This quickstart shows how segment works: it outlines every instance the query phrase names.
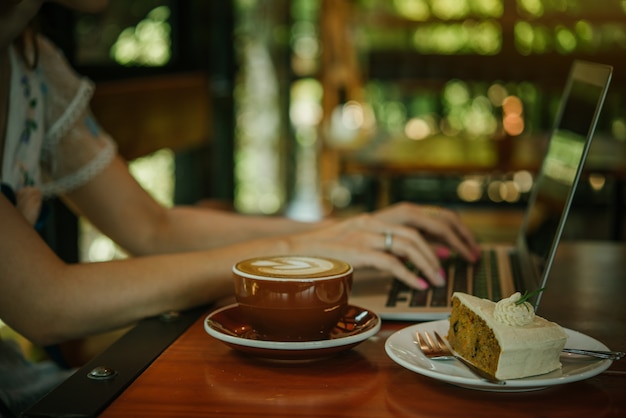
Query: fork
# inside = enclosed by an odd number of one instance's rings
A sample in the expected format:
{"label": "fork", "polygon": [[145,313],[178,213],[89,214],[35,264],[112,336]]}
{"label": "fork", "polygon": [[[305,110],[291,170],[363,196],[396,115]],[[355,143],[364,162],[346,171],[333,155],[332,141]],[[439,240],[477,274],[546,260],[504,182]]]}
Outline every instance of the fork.
{"label": "fork", "polygon": [[614,351],[592,350],[579,349],[571,348],[564,348],[561,352],[568,353],[589,356],[599,358],[613,360],[619,360],[626,355],[624,352]]}
{"label": "fork", "polygon": [[428,332],[424,332],[424,336],[423,338],[419,332],[416,332],[416,341],[420,349],[429,359],[436,360],[445,360],[456,359],[466,366],[471,371],[481,379],[490,383],[500,385],[505,385],[506,382],[497,378],[473,365],[463,358],[454,353],[447,345],[441,336],[436,332],[434,332],[436,339],[435,341]]}

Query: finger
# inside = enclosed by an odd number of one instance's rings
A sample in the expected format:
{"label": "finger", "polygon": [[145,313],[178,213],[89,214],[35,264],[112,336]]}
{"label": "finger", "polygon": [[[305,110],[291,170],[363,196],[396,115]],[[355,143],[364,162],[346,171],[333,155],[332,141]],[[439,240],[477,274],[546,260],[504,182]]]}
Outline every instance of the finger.
{"label": "finger", "polygon": [[473,252],[479,252],[480,248],[472,232],[469,228],[463,221],[459,215],[456,211],[448,211],[444,213],[444,217],[447,217],[449,222],[450,226],[454,228],[457,234],[461,237],[463,242],[468,245]]}
{"label": "finger", "polygon": [[432,236],[445,243],[458,252],[461,256],[470,261],[476,261],[479,248],[470,231],[463,223],[455,212],[444,208],[435,208],[429,207],[423,211],[429,218],[428,222],[424,222],[424,217],[420,218],[419,227]]}
{"label": "finger", "polygon": [[407,255],[416,252],[420,254],[424,262],[428,264],[432,269],[436,269],[440,268],[439,258],[427,240],[416,230],[412,228],[401,226],[391,226],[385,231],[383,242],[383,250],[394,253],[398,255]]}
{"label": "finger", "polygon": [[[362,260],[378,268],[388,270],[395,269],[393,273],[400,274],[400,278],[412,287],[423,286],[425,279],[438,286],[445,284],[445,276],[434,250],[418,231],[413,228],[401,225],[388,224],[370,216],[363,216],[352,223],[352,228],[342,234],[342,240],[351,246],[360,246],[361,254],[368,253],[372,260]],[[401,259],[408,260],[413,264],[423,277],[418,279],[416,274],[410,271]],[[392,255],[393,263],[389,263],[389,257],[384,255]]]}
{"label": "finger", "polygon": [[434,251],[437,256],[440,260],[445,260],[451,257],[451,251],[445,246],[437,245],[435,246],[434,247]]}
{"label": "finger", "polygon": [[390,252],[402,259],[409,260],[414,266],[416,270],[430,282],[437,286],[442,286],[446,283],[445,274],[438,260],[433,261],[431,254],[433,254],[432,248],[428,247],[428,251],[424,252],[421,247],[417,247],[414,242],[402,236],[398,236],[394,241]]}
{"label": "finger", "polygon": [[[367,241],[370,247],[395,256],[396,263],[403,265],[404,270],[411,272],[404,263],[400,262],[401,259],[410,261],[420,273],[425,278],[436,286],[441,286],[445,284],[445,274],[433,250],[427,242],[414,229],[401,226],[391,226],[385,234],[367,233]],[[407,276],[405,271],[401,271],[405,280],[409,280],[409,276]],[[411,277],[415,278],[417,276],[412,272]]]}
{"label": "finger", "polygon": [[406,284],[408,286],[420,290],[424,290],[428,289],[429,285],[426,279],[417,275],[412,271],[398,258],[391,254],[378,251],[361,251],[357,259],[353,261],[355,268],[360,267],[367,267],[389,272],[394,277]]}
{"label": "finger", "polygon": [[476,251],[461,240],[451,226],[437,222],[432,222],[428,227],[424,228],[427,232],[438,240],[444,243],[458,253],[464,258],[472,262],[476,261]]}
{"label": "finger", "polygon": [[417,289],[422,291],[426,290],[430,287],[428,281],[412,272],[405,267],[393,272],[395,278],[396,278],[411,288]]}
{"label": "finger", "polygon": [[374,216],[381,220],[396,224],[402,224],[416,228],[438,239],[451,247],[465,258],[471,261],[476,260],[476,255],[479,251],[478,246],[470,230],[465,225],[457,214],[451,210],[436,206],[420,206],[404,202],[389,207],[376,212]]}

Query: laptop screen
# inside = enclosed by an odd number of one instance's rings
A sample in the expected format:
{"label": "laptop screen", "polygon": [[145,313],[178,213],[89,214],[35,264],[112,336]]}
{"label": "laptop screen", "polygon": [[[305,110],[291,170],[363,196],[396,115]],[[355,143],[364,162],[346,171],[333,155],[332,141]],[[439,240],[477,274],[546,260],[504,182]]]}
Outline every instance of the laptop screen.
{"label": "laptop screen", "polygon": [[[541,173],[536,180],[522,230],[522,245],[533,269],[530,276],[536,282],[525,287],[531,290],[543,286],[555,251],[564,227],[566,218],[583,165],[584,157],[588,150],[611,75],[611,67],[583,62],[576,62],[573,67],[561,103],[561,107],[546,152]],[[539,297],[534,304],[538,305]]]}

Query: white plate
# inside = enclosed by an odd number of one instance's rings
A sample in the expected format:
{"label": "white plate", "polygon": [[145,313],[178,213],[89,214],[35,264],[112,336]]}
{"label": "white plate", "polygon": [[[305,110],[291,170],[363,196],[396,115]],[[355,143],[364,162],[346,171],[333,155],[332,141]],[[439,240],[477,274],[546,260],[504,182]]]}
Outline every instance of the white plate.
{"label": "white plate", "polygon": [[[428,359],[419,349],[415,342],[415,335],[416,331],[425,332],[437,332],[445,336],[448,331],[449,324],[448,319],[417,324],[398,331],[389,337],[385,344],[385,350],[392,360],[411,371],[459,386],[479,390],[492,391],[515,392],[537,390],[552,386],[583,380],[594,376],[606,370],[612,364],[612,360],[605,360],[576,355],[562,354],[561,359],[562,369],[542,375],[519,379],[507,380],[505,385],[494,385],[483,381],[476,377],[458,361],[438,361]],[[604,344],[590,337],[575,331],[564,329],[568,336],[566,347],[599,350],[609,350]]]}
{"label": "white plate", "polygon": [[328,339],[312,341],[270,341],[261,339],[252,328],[241,314],[237,304],[232,304],[209,314],[204,322],[205,331],[212,336],[234,349],[267,359],[289,361],[298,361],[322,358],[351,348],[377,333],[381,326],[381,321],[378,315],[371,311],[354,305],[349,305],[346,312],[331,332]]}

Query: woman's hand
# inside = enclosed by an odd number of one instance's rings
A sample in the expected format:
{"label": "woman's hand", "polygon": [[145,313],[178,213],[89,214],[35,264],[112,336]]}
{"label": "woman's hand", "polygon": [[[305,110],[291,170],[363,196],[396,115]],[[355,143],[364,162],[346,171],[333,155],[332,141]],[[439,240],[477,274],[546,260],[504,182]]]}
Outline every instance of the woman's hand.
{"label": "woman's hand", "polygon": [[417,229],[430,241],[444,245],[459,253],[462,257],[471,262],[476,262],[480,254],[480,249],[471,231],[462,221],[456,212],[439,206],[425,206],[408,203],[399,203],[373,213],[381,221],[408,226]]}
{"label": "woman's hand", "polygon": [[[420,289],[428,288],[428,282],[438,286],[445,285],[445,276],[438,258],[428,239],[433,239],[457,251],[470,261],[476,261],[478,252],[478,246],[469,230],[452,211],[430,207],[423,207],[406,203],[401,203],[371,214],[360,215],[308,232],[287,237],[291,253],[302,253],[322,255],[341,259],[352,264],[354,268],[372,267],[389,272],[409,286]],[[407,267],[406,262],[413,264],[423,277],[419,277]]]}

